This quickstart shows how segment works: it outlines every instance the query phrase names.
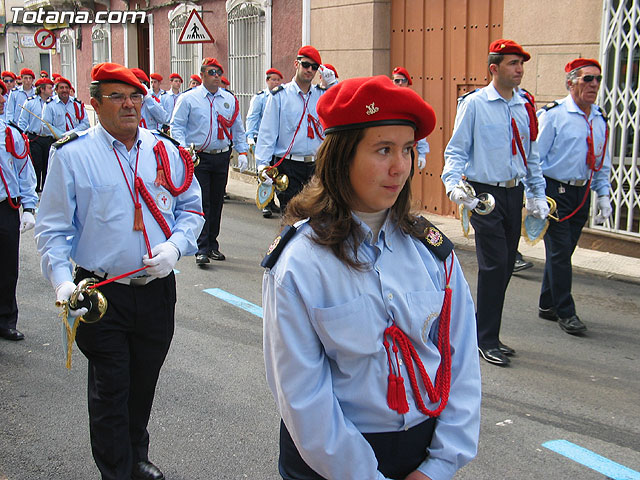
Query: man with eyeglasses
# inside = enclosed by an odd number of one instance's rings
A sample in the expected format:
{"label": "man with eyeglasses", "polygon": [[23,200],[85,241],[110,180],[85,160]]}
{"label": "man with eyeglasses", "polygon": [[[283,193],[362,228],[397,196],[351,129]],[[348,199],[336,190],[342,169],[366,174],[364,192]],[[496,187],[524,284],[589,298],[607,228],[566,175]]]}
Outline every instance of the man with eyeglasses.
{"label": "man with eyeglasses", "polygon": [[572,271],[571,258],[589,214],[591,189],[597,194],[595,223],[604,223],[612,213],[609,194],[611,187],[609,177],[611,169],[611,161],[607,147],[608,133],[607,120],[603,111],[595,103],[602,78],[600,63],[594,59],[578,58],[566,64],[566,87],[569,93],[565,98],[549,103],[538,112],[540,130],[538,141],[542,170],[546,180],[546,195],[556,201],[558,221],[550,221],[544,238],[546,258],[544,273],[539,302],[539,317],[557,322],[560,328],[567,333],[578,336],[588,329],[577,315],[572,292]]}
{"label": "man with eyeglasses", "polygon": [[[392,76],[394,84],[400,87],[407,88],[412,85],[411,77],[408,71],[402,67],[396,67],[392,72]],[[425,137],[416,143],[417,157],[417,164],[418,170],[422,170],[426,165],[426,154],[430,152],[430,147]]]}
{"label": "man with eyeglasses", "polygon": [[170,123],[172,136],[182,145],[187,147],[193,144],[201,161],[194,171],[202,189],[203,207],[205,215],[205,225],[198,239],[198,251],[196,255],[196,264],[203,267],[212,260],[223,261],[227,257],[220,252],[218,238],[232,147],[238,152],[238,164],[242,173],[248,167],[246,135],[240,114],[239,103],[235,96],[221,87],[221,78],[224,72],[219,62],[214,58],[204,58],[200,71],[203,79],[203,84],[179,95]]}
{"label": "man with eyeglasses", "polygon": [[[149,435],[147,428],[158,378],[173,336],[175,321],[176,284],[173,269],[179,257],[196,253],[196,239],[204,223],[198,182],[193,177],[189,152],[182,153],[174,141],[160,133],[139,127],[142,103],[147,90],[127,67],[112,63],[101,63],[92,68],[90,90],[91,102],[100,122],[88,130],[70,134],[54,144],[51,150],[49,174],[42,196],[36,228],[36,238],[43,274],[55,289],[57,302],[67,302],[81,280],[91,277],[106,283],[98,287],[109,303],[104,316],[95,323],[78,322],[76,343],[88,360],[88,394],[90,434],[93,457],[103,480],[164,479],[164,474],[148,459]],[[87,308],[68,309],[70,324],[87,313]],[[163,165],[162,176],[158,172],[158,165]]]}
{"label": "man with eyeglasses", "polygon": [[316,112],[316,103],[324,91],[312,82],[322,62],[318,50],[312,46],[308,45],[299,49],[294,65],[296,71],[292,81],[273,89],[267,98],[256,146],[256,162],[259,176],[264,183],[271,184],[273,179],[262,172],[270,166],[272,160],[279,172],[288,175],[289,183],[287,190],[276,192],[283,212],[289,200],[299,192],[309,180],[315,171],[315,154],[324,138],[323,131]]}
{"label": "man with eyeglasses", "polygon": [[7,123],[13,122],[16,126],[22,111],[21,105],[22,107],[29,97],[35,95],[35,88],[33,84],[35,78],[35,74],[31,69],[23,68],[20,73],[21,85],[13,88],[10,93],[6,106],[6,117]]}

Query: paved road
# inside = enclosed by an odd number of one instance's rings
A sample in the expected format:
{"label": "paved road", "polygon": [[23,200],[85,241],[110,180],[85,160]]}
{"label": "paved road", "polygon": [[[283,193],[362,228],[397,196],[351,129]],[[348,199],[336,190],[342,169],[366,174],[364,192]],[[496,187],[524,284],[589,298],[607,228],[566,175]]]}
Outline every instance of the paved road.
{"label": "paved road", "polygon": [[[483,400],[481,442],[478,458],[456,476],[460,479],[602,479],[608,477],[541,446],[550,440],[566,440],[636,471],[640,472],[640,327],[638,286],[586,275],[576,275],[574,288],[582,317],[589,328],[589,335],[581,339],[565,335],[555,324],[536,318],[536,303],[542,269],[540,264],[512,279],[501,339],[519,352],[510,368],[503,369],[483,363]],[[228,258],[205,269],[197,269],[191,256],[178,262],[178,298],[176,334],[160,380],[150,425],[152,458],[164,471],[168,480],[255,479],[276,479],[277,436],[278,416],[264,378],[261,347],[262,331],[260,318],[203,291],[217,288],[260,306],[261,269],[258,262],[278,230],[278,220],[264,220],[253,205],[233,200],[225,206],[220,247]],[[52,290],[41,277],[31,231],[23,237],[19,291],[20,328],[27,336],[22,343],[0,342],[0,480],[81,480],[98,478],[89,449],[86,403],[86,360],[75,350],[72,371],[64,370],[59,327]],[[477,266],[472,252],[460,251],[459,256],[473,291]]]}

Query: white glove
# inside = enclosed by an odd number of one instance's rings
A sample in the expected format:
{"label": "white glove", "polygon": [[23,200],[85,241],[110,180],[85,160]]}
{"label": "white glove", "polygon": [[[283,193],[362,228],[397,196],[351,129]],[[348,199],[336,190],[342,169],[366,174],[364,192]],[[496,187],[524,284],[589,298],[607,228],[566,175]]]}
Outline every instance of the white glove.
{"label": "white glove", "polygon": [[159,244],[152,248],[152,258],[149,258],[147,253],[143,257],[143,262],[147,267],[147,273],[158,278],[163,278],[167,276],[172,272],[180,254],[178,248],[172,243],[167,241]]}
{"label": "white glove", "polygon": [[273,184],[273,180],[270,176],[266,174],[265,170],[268,168],[266,165],[263,165],[258,168],[258,177],[262,183],[268,186],[272,185]]}
{"label": "white glove", "polygon": [[242,174],[248,167],[248,162],[247,155],[245,154],[240,154],[238,157],[238,162],[239,170]]}
{"label": "white glove", "polygon": [[419,170],[422,170],[426,165],[426,160],[425,156],[418,156],[418,158],[417,165]]}
{"label": "white glove", "polygon": [[336,79],[335,72],[329,68],[326,67],[322,65],[320,68],[322,77],[326,84],[326,85],[330,85],[336,81]]}
{"label": "white glove", "polygon": [[20,226],[19,229],[20,233],[23,233],[35,227],[35,218],[32,213],[23,211],[21,218]]}
{"label": "white glove", "polygon": [[247,142],[249,146],[255,145],[255,138],[254,140],[253,136],[249,136],[248,138],[247,136]]}
{"label": "white glove", "polygon": [[597,224],[602,224],[611,216],[612,212],[612,208],[610,202],[610,196],[598,196],[597,202],[598,210],[599,210],[597,214],[594,218],[594,222]]}
{"label": "white glove", "polygon": [[[77,286],[73,282],[69,281],[65,281],[55,287],[56,298],[57,302],[68,302],[71,295]],[[87,307],[83,307],[78,309],[73,309],[69,306],[69,316],[73,318],[85,315],[88,311]],[[82,294],[78,295],[78,300],[82,301],[84,298]]]}
{"label": "white glove", "polygon": [[473,210],[478,205],[479,201],[477,198],[472,197],[465,192],[460,186],[455,186],[449,193],[449,198],[454,202],[460,205],[462,205],[469,210]]}
{"label": "white glove", "polygon": [[531,197],[526,199],[525,207],[528,214],[533,216],[539,219],[545,219],[549,213],[549,207],[546,198],[535,198]]}

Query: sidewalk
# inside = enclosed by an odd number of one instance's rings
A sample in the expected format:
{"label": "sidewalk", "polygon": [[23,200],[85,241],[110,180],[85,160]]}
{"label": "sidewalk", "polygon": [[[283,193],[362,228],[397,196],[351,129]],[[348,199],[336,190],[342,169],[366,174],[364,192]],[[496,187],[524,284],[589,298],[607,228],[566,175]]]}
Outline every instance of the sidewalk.
{"label": "sidewalk", "polygon": [[[640,284],[640,258],[636,258],[577,247],[572,258],[573,268],[597,275]],[[472,228],[468,239],[464,237],[459,219],[441,216],[425,212],[425,216],[449,238],[453,241],[457,249],[475,250],[475,243]],[[227,187],[227,193],[236,198],[241,198],[250,203],[254,203],[257,186],[255,180],[231,170]],[[531,246],[521,239],[519,249],[525,259],[542,264],[545,260],[544,242],[540,241],[535,246]],[[249,183],[249,179],[254,181]]]}

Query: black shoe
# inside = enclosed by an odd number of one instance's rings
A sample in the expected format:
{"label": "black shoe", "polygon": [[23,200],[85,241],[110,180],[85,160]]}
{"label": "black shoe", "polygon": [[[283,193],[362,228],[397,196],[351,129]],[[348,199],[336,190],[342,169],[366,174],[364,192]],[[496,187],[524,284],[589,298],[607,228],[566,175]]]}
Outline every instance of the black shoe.
{"label": "black shoe", "polygon": [[220,251],[216,250],[211,250],[208,254],[208,258],[218,261],[223,261],[227,258]]}
{"label": "black shoe", "polygon": [[511,356],[515,355],[516,351],[512,348],[506,345],[499,341],[498,348],[503,354],[507,356]]}
{"label": "black shoe", "polygon": [[276,204],[272,202],[273,203],[269,205],[269,207],[272,211],[272,212],[277,214],[281,213],[281,209]]}
{"label": "black shoe", "polygon": [[513,274],[514,273],[534,267],[533,266],[535,265],[531,262],[525,261],[522,259],[516,259],[513,270]]}
{"label": "black shoe", "polygon": [[138,480],[136,479],[153,480],[164,480],[165,478],[164,474],[152,463],[148,461],[141,461],[134,466],[132,470],[132,478]]}
{"label": "black shoe", "polygon": [[16,329],[11,328],[9,329],[0,329],[0,337],[13,341],[19,341],[24,339],[24,334],[23,334],[19,331]]}
{"label": "black shoe", "polygon": [[539,317],[548,320],[553,321],[557,321],[558,317],[554,307],[547,308],[543,308],[539,307],[538,314]]}
{"label": "black shoe", "polygon": [[207,255],[203,254],[198,254],[195,257],[195,259],[196,265],[202,266],[201,265],[209,264],[210,262],[209,258]]}
{"label": "black shoe", "polygon": [[262,211],[262,214],[264,218],[268,218],[272,217],[272,211],[269,207],[265,207]]}
{"label": "black shoe", "polygon": [[509,358],[498,348],[486,348],[478,347],[479,352],[483,359],[489,363],[501,366],[506,366],[510,364]]}
{"label": "black shoe", "polygon": [[586,331],[587,329],[586,325],[579,319],[577,315],[572,315],[571,317],[565,318],[558,318],[558,324],[562,330],[569,334],[574,334],[572,335],[580,334]]}
{"label": "black shoe", "polygon": [[225,192],[223,198],[225,200],[230,200],[231,197],[230,196],[227,192]]}

